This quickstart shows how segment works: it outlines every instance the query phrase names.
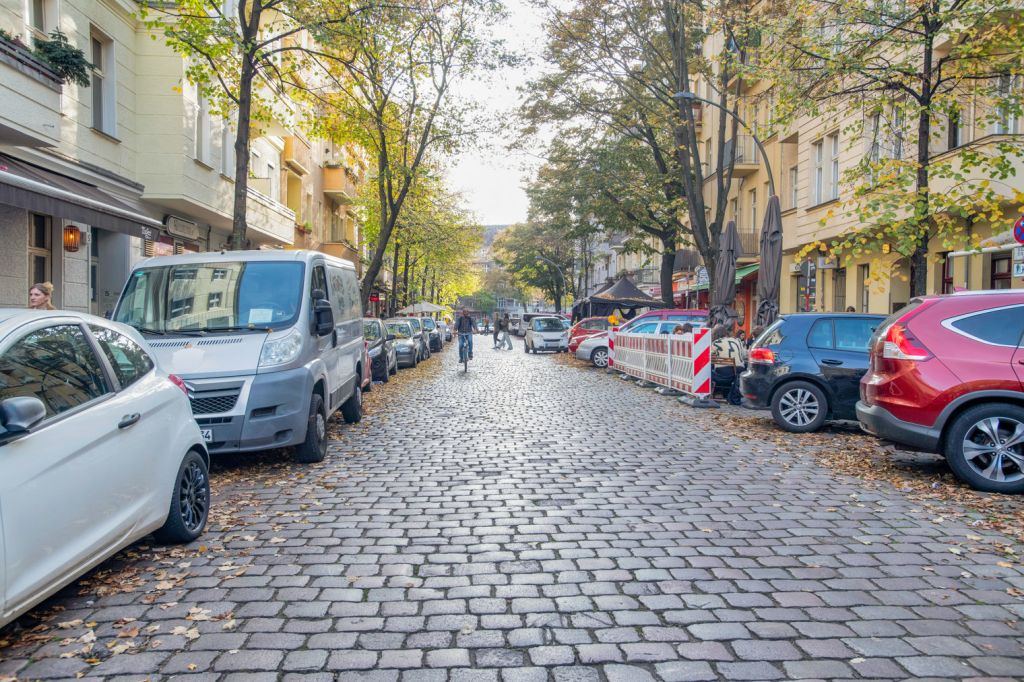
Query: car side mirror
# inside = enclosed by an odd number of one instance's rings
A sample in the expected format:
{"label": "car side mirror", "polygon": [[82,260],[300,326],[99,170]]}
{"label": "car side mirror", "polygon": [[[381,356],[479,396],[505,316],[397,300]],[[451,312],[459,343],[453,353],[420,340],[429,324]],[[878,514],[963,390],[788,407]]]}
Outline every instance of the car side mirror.
{"label": "car side mirror", "polygon": [[325,291],[321,289],[313,289],[311,292],[311,298],[315,301],[326,300],[327,296]]}
{"label": "car side mirror", "polygon": [[396,340],[396,335],[392,334],[388,334],[385,339],[390,342]]}
{"label": "car side mirror", "polygon": [[314,300],[313,308],[315,320],[315,329],[318,336],[325,336],[330,334],[334,331],[335,325],[332,308],[329,302],[324,298]]}
{"label": "car side mirror", "polygon": [[40,399],[33,396],[20,396],[6,399],[0,402],[0,423],[6,431],[6,435],[19,435],[27,432],[42,421],[46,416],[46,409],[44,404]]}

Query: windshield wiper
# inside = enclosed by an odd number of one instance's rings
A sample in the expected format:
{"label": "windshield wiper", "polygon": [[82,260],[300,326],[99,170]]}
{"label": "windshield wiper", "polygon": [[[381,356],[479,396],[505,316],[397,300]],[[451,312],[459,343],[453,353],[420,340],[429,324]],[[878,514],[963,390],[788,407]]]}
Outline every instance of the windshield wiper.
{"label": "windshield wiper", "polygon": [[143,334],[162,335],[166,335],[165,331],[150,328],[142,327],[136,327],[137,331]]}
{"label": "windshield wiper", "polygon": [[233,325],[229,326],[205,327],[198,331],[205,333],[212,333],[230,331],[252,331],[269,332],[274,330],[270,327],[265,326],[243,325]]}

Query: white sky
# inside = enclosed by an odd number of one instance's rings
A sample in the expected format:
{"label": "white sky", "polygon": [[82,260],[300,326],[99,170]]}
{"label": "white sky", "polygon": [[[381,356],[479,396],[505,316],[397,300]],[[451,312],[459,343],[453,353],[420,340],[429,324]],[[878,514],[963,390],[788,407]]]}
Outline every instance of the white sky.
{"label": "white sky", "polygon": [[512,114],[518,103],[517,86],[525,84],[538,68],[536,63],[530,63],[529,58],[537,60],[544,40],[541,17],[525,0],[506,0],[510,18],[498,29],[498,37],[504,39],[509,50],[528,59],[518,67],[493,74],[487,82],[475,82],[453,89],[453,96],[471,98],[483,104],[493,116],[509,123],[500,129],[492,144],[464,151],[456,160],[448,174],[454,188],[463,193],[471,210],[476,213],[482,224],[508,224],[525,220],[528,204],[524,189],[525,179],[531,175],[539,163],[537,156],[523,150],[508,150],[507,146],[514,141],[515,127]]}

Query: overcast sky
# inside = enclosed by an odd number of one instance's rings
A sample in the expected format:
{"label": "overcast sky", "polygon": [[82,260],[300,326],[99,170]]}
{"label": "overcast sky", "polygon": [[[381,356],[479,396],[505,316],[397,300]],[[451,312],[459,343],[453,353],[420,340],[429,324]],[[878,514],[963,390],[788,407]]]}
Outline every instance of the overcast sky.
{"label": "overcast sky", "polygon": [[[507,120],[508,124],[490,149],[473,149],[462,153],[448,173],[453,186],[464,194],[471,209],[476,213],[482,224],[508,224],[525,220],[528,203],[523,187],[525,178],[533,172],[540,160],[529,150],[505,150],[514,139],[512,113],[518,102],[517,87],[526,83],[538,66],[527,62],[523,66],[496,74],[489,82],[468,84],[454,90],[454,96],[472,98],[486,106],[494,115]],[[508,48],[517,54],[538,58],[544,35],[540,15],[523,0],[505,0],[510,13],[509,20],[500,27],[498,36],[505,40]]]}

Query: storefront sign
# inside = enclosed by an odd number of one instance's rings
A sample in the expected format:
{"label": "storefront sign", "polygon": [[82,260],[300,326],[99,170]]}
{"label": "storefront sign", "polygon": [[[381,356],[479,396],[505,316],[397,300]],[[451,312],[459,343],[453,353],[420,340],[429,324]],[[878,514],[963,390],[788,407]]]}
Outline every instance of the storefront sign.
{"label": "storefront sign", "polygon": [[709,284],[709,280],[707,268],[702,266],[697,269],[696,273],[697,277],[697,286]]}
{"label": "storefront sign", "polygon": [[1024,261],[1024,246],[1019,247],[1015,247],[1013,250],[1013,261]]}
{"label": "storefront sign", "polygon": [[376,292],[371,292],[369,297],[369,301],[372,302],[379,302],[380,300],[380,293]]}
{"label": "storefront sign", "polygon": [[197,223],[190,221],[168,214],[165,218],[165,226],[169,234],[185,239],[198,241],[200,237],[200,229]]}
{"label": "storefront sign", "polygon": [[1013,277],[1024,277],[1024,262],[1013,262]]}

